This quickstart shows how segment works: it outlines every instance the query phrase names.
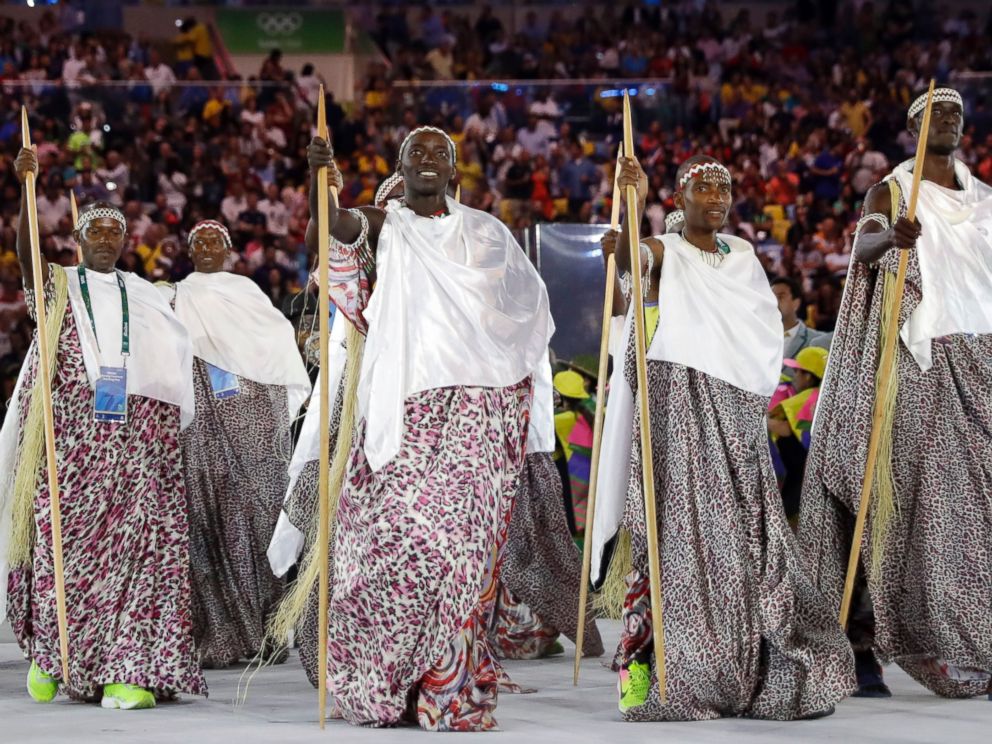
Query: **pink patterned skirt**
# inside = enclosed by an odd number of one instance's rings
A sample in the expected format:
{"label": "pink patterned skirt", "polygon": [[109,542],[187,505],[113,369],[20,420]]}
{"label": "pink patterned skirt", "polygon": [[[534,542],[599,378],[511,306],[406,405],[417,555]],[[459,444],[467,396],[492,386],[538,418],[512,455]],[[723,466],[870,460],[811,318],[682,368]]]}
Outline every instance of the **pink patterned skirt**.
{"label": "pink patterned skirt", "polygon": [[530,379],[505,388],[444,387],[416,394],[407,400],[404,437],[398,455],[377,473],[371,472],[364,455],[364,421],[359,425],[337,516],[329,616],[329,660],[328,689],[343,717],[356,725],[386,726],[415,721],[426,730],[493,730],[499,670],[485,628],[495,600],[501,549],[505,539],[525,453],[531,391]]}

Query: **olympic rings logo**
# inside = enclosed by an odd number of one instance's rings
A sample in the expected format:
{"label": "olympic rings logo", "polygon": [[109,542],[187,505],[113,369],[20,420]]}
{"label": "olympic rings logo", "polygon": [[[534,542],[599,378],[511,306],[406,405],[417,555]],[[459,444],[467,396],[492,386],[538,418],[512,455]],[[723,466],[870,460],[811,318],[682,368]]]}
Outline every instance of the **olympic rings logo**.
{"label": "olympic rings logo", "polygon": [[262,31],[271,36],[286,36],[294,33],[300,29],[303,23],[302,16],[298,13],[264,12],[257,15],[256,24]]}

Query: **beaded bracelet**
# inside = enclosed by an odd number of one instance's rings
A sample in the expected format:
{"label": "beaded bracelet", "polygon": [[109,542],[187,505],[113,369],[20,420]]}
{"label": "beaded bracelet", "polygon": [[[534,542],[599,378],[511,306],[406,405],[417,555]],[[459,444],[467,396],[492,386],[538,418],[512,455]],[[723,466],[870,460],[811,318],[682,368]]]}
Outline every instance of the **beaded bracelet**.
{"label": "beaded bracelet", "polygon": [[360,232],[357,238],[350,243],[345,244],[331,236],[332,241],[339,253],[351,256],[355,254],[362,245],[367,241],[369,230],[369,226],[368,219],[361,210],[357,209],[342,210],[349,213],[359,221],[360,225]]}
{"label": "beaded bracelet", "polygon": [[890,223],[887,217],[881,213],[875,212],[863,216],[857,223],[854,235],[856,240],[864,226],[871,222],[875,222],[881,226],[883,230],[889,229]]}
{"label": "beaded bracelet", "polygon": [[[642,256],[646,255],[647,268],[642,277],[642,294],[645,299],[649,295],[651,277],[653,269],[654,259],[653,251],[645,244],[641,242],[640,247]],[[628,303],[632,293],[632,275],[628,272],[624,272],[619,279],[621,291]]]}

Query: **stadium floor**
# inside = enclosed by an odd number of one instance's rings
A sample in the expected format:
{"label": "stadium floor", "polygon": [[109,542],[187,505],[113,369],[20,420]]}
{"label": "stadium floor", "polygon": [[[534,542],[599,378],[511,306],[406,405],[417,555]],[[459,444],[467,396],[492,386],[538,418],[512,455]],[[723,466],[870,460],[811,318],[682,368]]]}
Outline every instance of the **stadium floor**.
{"label": "stadium floor", "polygon": [[[573,646],[567,645],[566,656],[548,660],[507,663],[508,672],[521,684],[539,688],[539,692],[527,695],[501,694],[497,715],[503,734],[490,734],[497,741],[550,744],[693,742],[712,744],[759,742],[894,742],[987,742],[992,725],[992,704],[983,697],[965,701],[948,701],[935,697],[893,666],[887,670],[887,679],[895,694],[891,700],[846,700],[832,717],[820,720],[788,723],[731,719],[687,724],[620,724],[615,706],[615,677],[597,660],[585,660],[579,688],[571,686]],[[96,706],[61,701],[47,706],[32,703],[23,689],[27,666],[7,632],[2,632],[0,648],[0,742],[70,742],[77,744],[116,742],[250,743],[343,742],[389,743],[424,739],[417,729],[363,730],[333,720],[322,733],[315,722],[317,694],[308,684],[294,654],[286,664],[265,671],[253,681],[245,705],[236,709],[233,704],[243,667],[207,672],[211,695],[208,700],[188,698],[144,712],[108,711]],[[618,636],[618,622],[603,623],[608,648]]]}

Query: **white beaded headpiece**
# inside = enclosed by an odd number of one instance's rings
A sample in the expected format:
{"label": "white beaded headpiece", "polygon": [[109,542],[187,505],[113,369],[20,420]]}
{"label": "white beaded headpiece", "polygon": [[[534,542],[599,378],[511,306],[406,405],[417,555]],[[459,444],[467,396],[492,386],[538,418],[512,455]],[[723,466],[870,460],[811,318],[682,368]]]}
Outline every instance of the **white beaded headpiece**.
{"label": "white beaded headpiece", "polygon": [[[956,103],[961,107],[963,112],[964,106],[962,96],[955,90],[951,88],[939,88],[934,90],[933,103],[948,102]],[[927,93],[923,93],[911,105],[908,110],[907,119],[911,120],[923,111],[926,105]]]}
{"label": "white beaded headpiece", "polygon": [[675,210],[668,213],[665,218],[665,226],[666,232],[672,232],[677,226],[685,221],[683,210]]}
{"label": "white beaded headpiece", "polygon": [[[457,149],[455,143],[447,133],[438,128],[430,126],[422,126],[412,130],[404,139],[399,149],[398,158],[401,162],[410,142],[415,135],[427,132],[438,134],[444,137],[448,144],[453,167],[457,161]],[[382,207],[391,191],[404,179],[398,169],[380,185],[375,194],[374,203],[375,207]]]}
{"label": "white beaded headpiece", "polygon": [[720,163],[713,161],[708,161],[692,165],[686,170],[679,182],[679,190],[683,190],[688,183],[695,178],[702,177],[721,183],[732,184],[732,180],[731,175],[728,169]]}
{"label": "white beaded headpiece", "polygon": [[455,143],[447,133],[440,129],[432,126],[422,126],[412,130],[404,139],[399,149],[398,158],[401,161],[410,142],[414,136],[423,133],[433,133],[442,136],[448,143],[452,164],[456,164],[457,149]]}
{"label": "white beaded headpiece", "polygon": [[376,191],[374,199],[374,206],[380,208],[384,207],[386,201],[389,195],[397,185],[403,182],[403,178],[399,171],[396,171],[383,182]]}
{"label": "white beaded headpiece", "polygon": [[84,231],[90,222],[97,219],[108,218],[115,220],[120,224],[123,231],[127,231],[126,219],[120,210],[112,207],[100,207],[92,209],[85,210],[79,217],[75,228],[81,232]]}
{"label": "white beaded headpiece", "polygon": [[202,220],[195,225],[190,231],[187,237],[187,245],[192,246],[195,235],[199,232],[206,229],[213,229],[217,231],[221,234],[224,243],[228,250],[232,249],[232,243],[229,231],[223,224],[215,220]]}

